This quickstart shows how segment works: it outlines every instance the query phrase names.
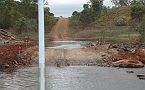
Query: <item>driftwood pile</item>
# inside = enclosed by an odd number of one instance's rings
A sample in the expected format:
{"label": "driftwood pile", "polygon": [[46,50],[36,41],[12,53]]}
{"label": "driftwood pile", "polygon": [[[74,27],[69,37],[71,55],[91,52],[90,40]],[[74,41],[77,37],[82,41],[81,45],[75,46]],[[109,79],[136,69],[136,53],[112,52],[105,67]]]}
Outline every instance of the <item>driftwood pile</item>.
{"label": "driftwood pile", "polygon": [[16,39],[14,35],[13,35],[7,31],[2,29],[0,29],[0,43],[5,43],[3,44],[8,43],[11,41]]}

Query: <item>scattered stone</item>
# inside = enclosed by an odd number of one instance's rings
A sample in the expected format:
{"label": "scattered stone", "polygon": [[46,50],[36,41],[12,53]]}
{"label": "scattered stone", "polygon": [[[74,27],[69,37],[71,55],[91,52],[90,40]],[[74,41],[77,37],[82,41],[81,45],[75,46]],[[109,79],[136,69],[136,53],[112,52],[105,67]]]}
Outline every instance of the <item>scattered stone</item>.
{"label": "scattered stone", "polygon": [[140,79],[145,80],[145,74],[139,74],[136,76]]}
{"label": "scattered stone", "polygon": [[11,66],[7,64],[8,65],[2,65],[2,67],[7,68],[9,68]]}
{"label": "scattered stone", "polygon": [[145,77],[145,74],[138,74],[137,77]]}
{"label": "scattered stone", "polygon": [[145,80],[145,77],[139,77],[139,79],[144,80]]}
{"label": "scattered stone", "polygon": [[56,63],[57,67],[60,67],[60,64],[58,62],[57,65]]}
{"label": "scattered stone", "polygon": [[128,73],[134,73],[134,71],[125,71]]}

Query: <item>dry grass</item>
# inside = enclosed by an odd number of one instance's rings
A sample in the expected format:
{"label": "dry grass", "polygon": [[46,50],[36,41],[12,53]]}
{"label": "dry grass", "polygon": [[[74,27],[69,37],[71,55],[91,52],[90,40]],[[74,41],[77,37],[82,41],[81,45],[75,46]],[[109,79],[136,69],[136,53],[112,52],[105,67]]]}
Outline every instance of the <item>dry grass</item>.
{"label": "dry grass", "polygon": [[[117,17],[126,17],[129,21],[131,18],[131,7],[129,6],[125,7],[114,8],[107,12],[108,13],[102,14],[103,15],[99,18],[100,19],[96,21],[89,26],[93,26],[96,27],[101,26],[107,26],[108,28],[108,26],[112,27],[116,26],[114,24],[114,19]],[[129,22],[128,23],[129,25]]]}

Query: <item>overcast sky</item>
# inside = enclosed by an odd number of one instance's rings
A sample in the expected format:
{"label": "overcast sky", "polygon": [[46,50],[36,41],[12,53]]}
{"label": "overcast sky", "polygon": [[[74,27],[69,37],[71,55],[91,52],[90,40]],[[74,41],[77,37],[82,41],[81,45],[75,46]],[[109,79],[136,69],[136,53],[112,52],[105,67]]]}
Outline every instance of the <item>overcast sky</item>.
{"label": "overcast sky", "polygon": [[[89,1],[91,0],[48,0],[50,9],[52,13],[53,12],[55,15],[56,16],[62,16],[67,17],[71,16],[71,15],[73,11],[81,11],[83,8],[83,4],[88,2]],[[109,6],[111,6],[112,5],[111,0],[104,0],[104,5]]]}

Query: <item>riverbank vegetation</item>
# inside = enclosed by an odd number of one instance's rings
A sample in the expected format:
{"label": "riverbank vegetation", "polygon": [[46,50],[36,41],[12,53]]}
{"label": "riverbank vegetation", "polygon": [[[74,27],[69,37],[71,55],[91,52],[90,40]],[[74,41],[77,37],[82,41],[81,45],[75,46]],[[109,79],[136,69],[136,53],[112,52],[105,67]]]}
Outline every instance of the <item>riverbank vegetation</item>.
{"label": "riverbank vegetation", "polygon": [[[84,8],[83,9],[81,12],[75,11],[72,14],[71,19],[70,17],[70,22],[69,24],[72,29],[72,34],[77,33],[84,32],[89,30],[91,35],[95,35],[92,37],[99,38],[100,38],[100,34],[99,33],[101,33],[101,39],[110,38],[114,38],[114,40],[109,40],[109,41],[114,42],[116,42],[116,37],[117,38],[119,37],[121,33],[119,35],[118,33],[121,29],[122,31],[120,32],[125,32],[120,36],[125,36],[120,40],[118,39],[117,41],[122,42],[137,42],[134,40],[141,41],[145,41],[145,30],[144,26],[145,26],[144,20],[145,14],[145,1],[143,0],[112,0],[113,7],[107,7],[103,5],[103,1],[105,0],[90,0],[90,2],[88,3],[83,5]],[[107,35],[108,31],[109,33],[113,33],[113,35],[108,37]],[[129,38],[134,38],[135,35],[135,39],[131,39]],[[95,32],[99,34],[94,34],[94,32]],[[106,40],[108,41],[108,39]]]}
{"label": "riverbank vegetation", "polygon": [[[31,53],[32,54],[30,50],[28,54],[24,53],[26,49],[31,48],[38,44],[38,0],[0,0],[0,72],[2,71],[12,72],[18,68],[25,67],[34,64],[34,62],[30,57]],[[46,3],[44,8],[45,12],[44,17],[45,15],[45,29],[48,33],[55,24],[57,22],[57,18],[53,16],[55,15],[54,14],[50,12],[50,9]]]}
{"label": "riverbank vegetation", "polygon": [[[35,41],[39,41],[37,40],[36,40],[38,35],[37,36],[38,32],[38,5],[37,0],[18,0],[20,1],[16,0],[0,0],[0,28],[3,29],[8,30],[15,34],[16,35],[21,38],[22,37],[27,36],[25,35],[29,36],[30,39],[34,39]],[[53,13],[51,13],[49,7],[45,7],[45,26],[46,30],[50,30],[57,21],[57,18],[55,18]],[[32,38],[35,37],[36,37],[36,38]],[[46,4],[45,6],[47,6]]]}

